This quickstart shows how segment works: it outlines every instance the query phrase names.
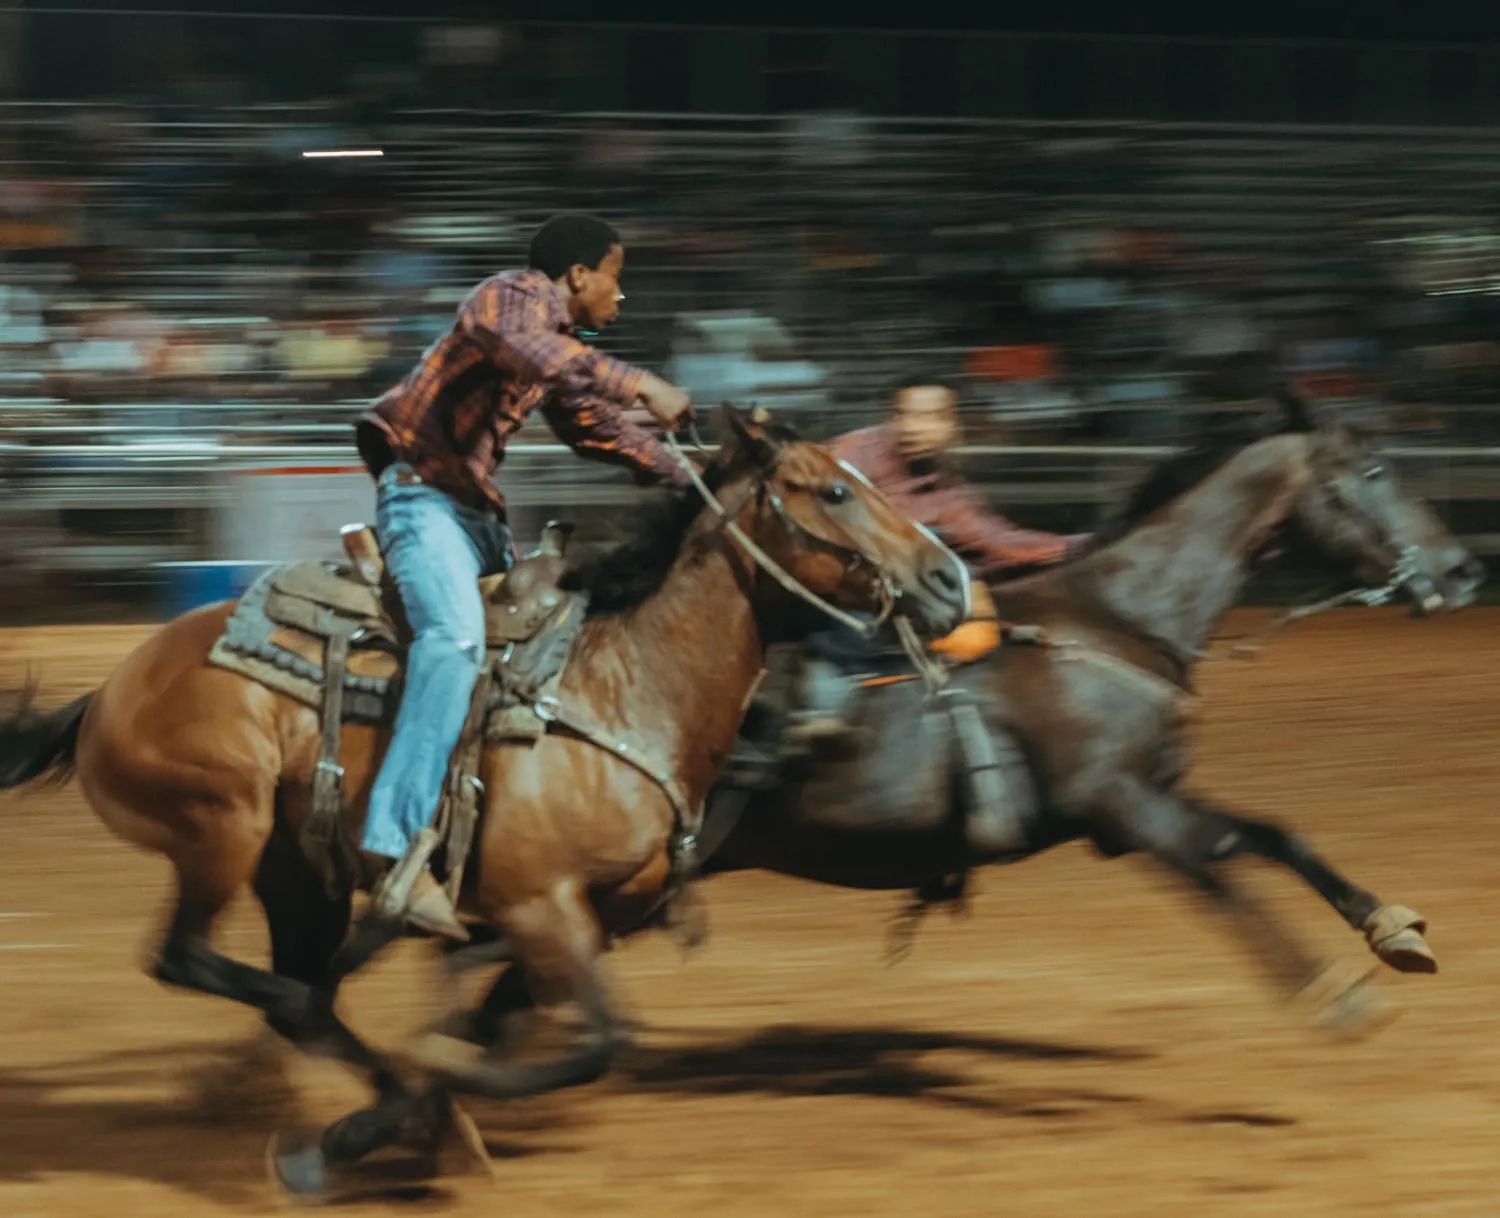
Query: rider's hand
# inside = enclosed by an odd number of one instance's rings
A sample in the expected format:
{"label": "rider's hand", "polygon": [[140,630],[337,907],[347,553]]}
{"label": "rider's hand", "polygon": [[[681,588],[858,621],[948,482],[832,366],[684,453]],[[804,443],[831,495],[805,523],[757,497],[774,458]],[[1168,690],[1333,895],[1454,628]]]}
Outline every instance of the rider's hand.
{"label": "rider's hand", "polygon": [[657,422],[669,431],[675,431],[693,414],[690,396],[683,390],[648,372],[638,392],[639,402]]}

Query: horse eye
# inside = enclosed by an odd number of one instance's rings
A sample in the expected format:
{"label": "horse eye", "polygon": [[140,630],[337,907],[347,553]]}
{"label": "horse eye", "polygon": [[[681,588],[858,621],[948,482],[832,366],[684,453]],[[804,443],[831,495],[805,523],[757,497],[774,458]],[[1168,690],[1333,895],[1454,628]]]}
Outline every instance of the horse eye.
{"label": "horse eye", "polygon": [[819,495],[825,502],[835,505],[845,503],[850,497],[850,489],[845,483],[835,482],[819,490]]}

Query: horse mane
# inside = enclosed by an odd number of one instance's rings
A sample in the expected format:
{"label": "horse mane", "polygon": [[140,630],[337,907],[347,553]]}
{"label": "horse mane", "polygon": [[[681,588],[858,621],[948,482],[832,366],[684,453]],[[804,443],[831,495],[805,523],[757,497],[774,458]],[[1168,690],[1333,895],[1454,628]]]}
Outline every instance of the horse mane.
{"label": "horse mane", "polygon": [[[661,588],[682,550],[687,533],[705,506],[698,491],[690,486],[669,493],[640,512],[631,536],[617,545],[569,567],[559,581],[560,589],[588,594],[590,616],[621,614],[639,606]],[[700,472],[708,490],[717,493],[744,464],[739,447],[723,443],[713,460]],[[793,442],[799,437],[789,425],[771,422],[764,426],[764,433],[771,441],[781,444]]]}
{"label": "horse mane", "polygon": [[[639,514],[631,537],[568,568],[558,582],[562,590],[587,594],[589,616],[622,613],[636,607],[660,589],[681,551],[687,532],[704,506],[696,489],[689,487],[668,492],[664,499],[648,504]],[[706,486],[715,491],[724,483],[726,470],[714,462],[702,473]]]}
{"label": "horse mane", "polygon": [[1152,515],[1199,485],[1244,449],[1256,437],[1218,437],[1211,441],[1197,445],[1161,461],[1130,489],[1123,499],[1106,513],[1094,535],[1100,545],[1120,539]]}
{"label": "horse mane", "polygon": [[1090,551],[1120,539],[1154,514],[1198,486],[1251,444],[1273,435],[1311,430],[1314,424],[1306,412],[1305,405],[1278,392],[1276,396],[1287,412],[1277,426],[1268,426],[1263,422],[1224,428],[1200,441],[1195,445],[1160,462],[1129,490],[1121,502],[1108,511],[1095,531]]}

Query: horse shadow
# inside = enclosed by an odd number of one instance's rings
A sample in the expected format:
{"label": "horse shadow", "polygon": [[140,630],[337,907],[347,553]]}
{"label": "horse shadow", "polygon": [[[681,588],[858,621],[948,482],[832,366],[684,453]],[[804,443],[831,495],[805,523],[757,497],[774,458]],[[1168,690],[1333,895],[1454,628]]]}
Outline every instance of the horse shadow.
{"label": "horse shadow", "polygon": [[[652,1027],[622,1062],[607,1090],[695,1096],[847,1096],[930,1105],[988,1117],[1039,1120],[1083,1120],[1114,1112],[1170,1122],[1276,1128],[1296,1123],[1287,1117],[1262,1112],[1185,1110],[1132,1093],[1058,1083],[1013,1087],[996,1081],[986,1062],[1127,1064],[1154,1061],[1158,1054],[1139,1049],[925,1030],[787,1025],[736,1036],[707,1035],[700,1029]],[[201,1092],[180,1095],[183,1078],[211,1077],[234,1063],[235,1047],[182,1048],[162,1046],[81,1056],[53,1065],[0,1069],[0,1183],[34,1182],[70,1175],[106,1175],[158,1184],[223,1207],[261,1211],[269,1194],[264,1157],[271,1131],[291,1124],[298,1097],[261,1090],[243,1104],[206,1106]],[[587,1091],[512,1104],[485,1104],[470,1108],[495,1159],[575,1153],[587,1145],[550,1136],[563,1128],[589,1125]],[[456,1192],[421,1175],[409,1156],[362,1163],[360,1192],[343,1198],[449,1209],[459,1202]]]}
{"label": "horse shadow", "polygon": [[265,1177],[262,1166],[269,1130],[239,1120],[208,1121],[194,1103],[162,1097],[162,1086],[181,1079],[184,1069],[201,1069],[208,1060],[203,1054],[152,1048],[75,1058],[56,1066],[0,1070],[0,1182],[38,1181],[67,1174],[103,1174],[162,1184],[218,1204],[241,1205],[264,1199]]}
{"label": "horse shadow", "polygon": [[974,1067],[973,1058],[1018,1062],[1128,1063],[1154,1059],[1155,1053],[1135,1049],[966,1033],[886,1027],[856,1028],[785,1025],[755,1031],[747,1036],[691,1046],[645,1044],[633,1050],[618,1072],[618,1085],[629,1090],[695,1095],[767,1094],[785,1096],[841,1096],[892,1099],[1003,1116],[1060,1116],[1100,1107],[1136,1103],[1138,1096],[1078,1088],[1019,1088],[1013,1093],[996,1093],[993,1079]]}
{"label": "horse shadow", "polygon": [[[1156,1061],[1159,1054],[1145,1049],[955,1032],[885,1027],[857,1028],[783,1025],[691,1047],[647,1044],[634,1050],[618,1071],[618,1086],[629,1090],[705,1096],[751,1094],[787,1096],[843,1096],[895,1100],[968,1112],[985,1117],[1038,1120],[1085,1120],[1116,1112],[1128,1112],[1131,1118],[1194,1125],[1225,1125],[1269,1129],[1295,1125],[1294,1118],[1247,1109],[1187,1109],[1162,1098],[1063,1083],[1015,1085],[997,1081],[984,1062],[1127,1064]],[[687,1030],[655,1030],[681,1037]]]}
{"label": "horse shadow", "polygon": [[[233,1088],[216,1094],[221,1077],[234,1078],[243,1068],[243,1046],[205,1048],[151,1047],[76,1057],[55,1065],[0,1069],[0,1183],[40,1182],[70,1175],[102,1175],[156,1184],[221,1207],[261,1212],[275,1191],[266,1171],[266,1153],[273,1130],[304,1124],[296,1091],[278,1077],[240,1097]],[[421,1158],[396,1149],[364,1162],[334,1203],[407,1203],[407,1209],[451,1208],[459,1198],[444,1182],[431,1180]],[[490,1148],[495,1158],[513,1158],[539,1151],[498,1140]]]}

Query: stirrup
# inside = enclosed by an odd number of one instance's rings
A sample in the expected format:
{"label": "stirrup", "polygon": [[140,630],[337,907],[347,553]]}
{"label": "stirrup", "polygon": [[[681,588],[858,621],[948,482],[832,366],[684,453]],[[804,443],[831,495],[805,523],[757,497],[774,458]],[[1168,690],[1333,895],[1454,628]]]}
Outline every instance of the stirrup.
{"label": "stirrup", "polygon": [[421,830],[406,851],[376,887],[372,895],[372,908],[379,916],[390,919],[404,919],[413,886],[418,878],[427,868],[440,840],[438,833],[430,827]]}
{"label": "stirrup", "polygon": [[821,716],[793,723],[784,730],[780,741],[788,759],[808,757],[829,760],[848,760],[858,755],[868,742],[868,731],[853,724],[841,716]]}
{"label": "stirrup", "polygon": [[801,741],[819,740],[824,738],[839,739],[849,736],[855,729],[841,714],[821,714],[815,715],[805,714],[792,720],[785,729],[785,737],[790,740]]}

